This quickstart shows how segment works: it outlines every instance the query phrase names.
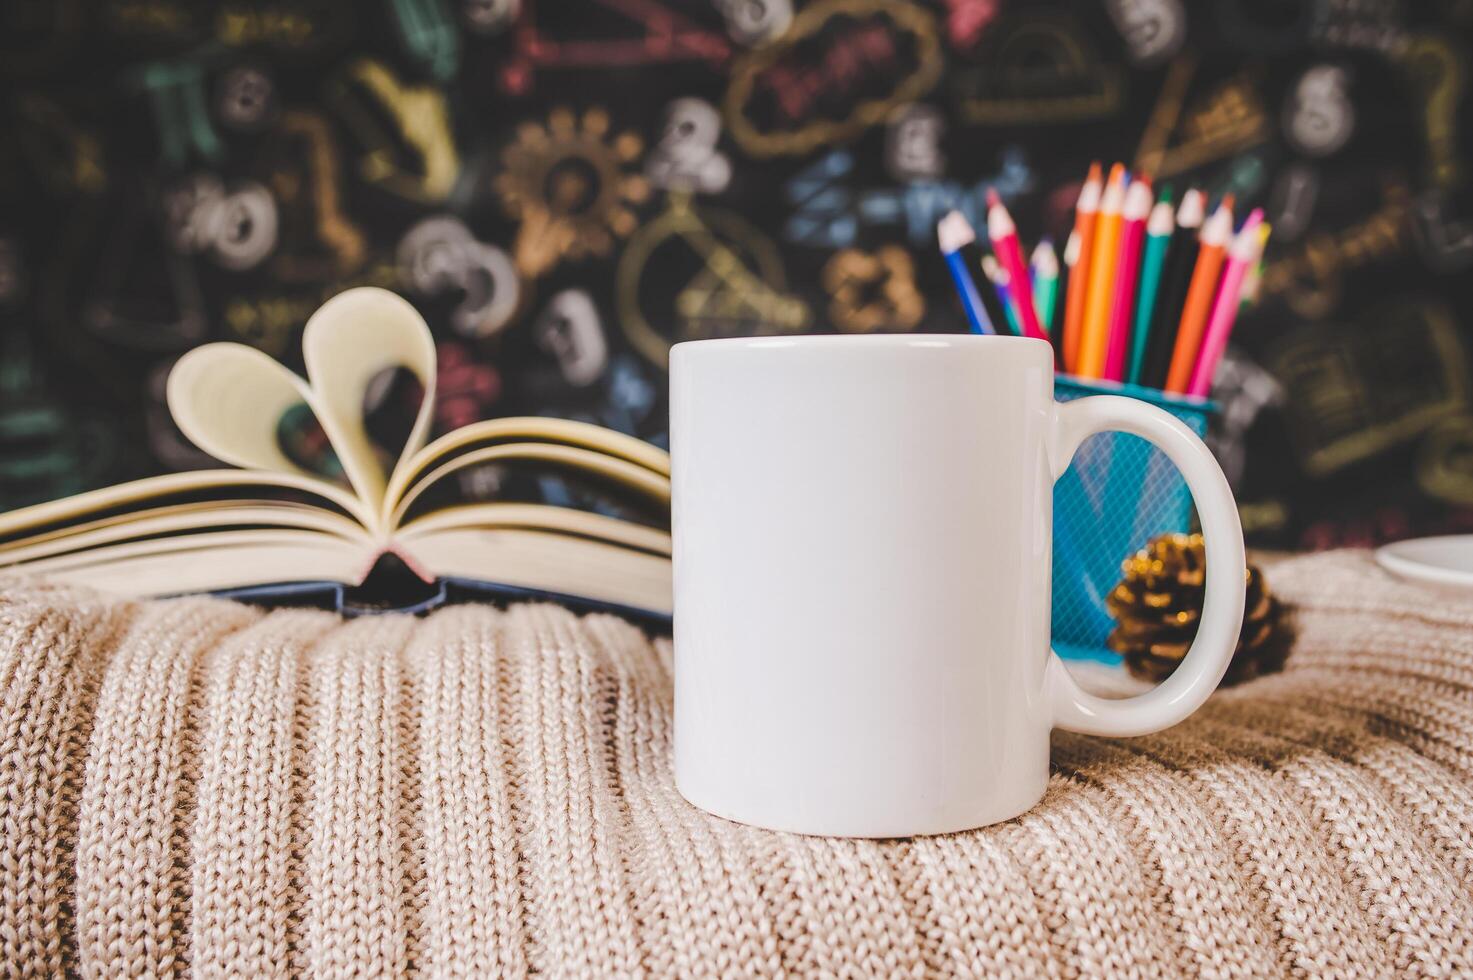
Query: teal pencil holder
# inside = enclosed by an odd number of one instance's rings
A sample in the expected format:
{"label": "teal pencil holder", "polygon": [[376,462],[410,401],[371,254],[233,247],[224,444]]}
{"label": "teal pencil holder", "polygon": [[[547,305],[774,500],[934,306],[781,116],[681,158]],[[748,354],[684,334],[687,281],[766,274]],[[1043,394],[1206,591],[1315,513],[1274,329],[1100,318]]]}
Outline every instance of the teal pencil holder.
{"label": "teal pencil holder", "polygon": [[[1105,596],[1120,579],[1122,560],[1157,534],[1190,531],[1195,516],[1189,488],[1170,460],[1142,438],[1128,433],[1103,433],[1087,438],[1054,488],[1053,588],[1052,631],[1054,648],[1065,658],[1117,663],[1121,659],[1106,647],[1106,639],[1115,624],[1105,605]],[[1138,398],[1171,413],[1199,436],[1205,436],[1215,405],[1208,401],[1169,394],[1139,386],[1094,380],[1084,381],[1059,374],[1055,381],[1055,399],[1062,402],[1093,395],[1110,394]]]}

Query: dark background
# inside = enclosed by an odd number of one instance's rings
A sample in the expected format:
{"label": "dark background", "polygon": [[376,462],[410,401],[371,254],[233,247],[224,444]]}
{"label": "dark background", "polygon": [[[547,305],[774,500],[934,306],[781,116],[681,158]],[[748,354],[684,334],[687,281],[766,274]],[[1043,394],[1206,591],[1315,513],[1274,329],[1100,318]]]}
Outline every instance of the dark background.
{"label": "dark background", "polygon": [[[0,21],[0,508],[17,506],[151,473],[209,463],[174,431],[162,402],[162,379],[178,353],[210,339],[248,342],[298,368],[300,326],[322,300],[350,284],[378,284],[408,295],[427,315],[441,346],[437,429],[500,414],[547,413],[586,418],[661,442],[665,429],[663,350],[675,339],[783,331],[962,330],[962,320],[934,243],[934,221],[951,205],[977,214],[989,183],[1006,197],[1026,239],[1067,233],[1074,195],[1090,159],[1121,160],[1183,190],[1189,181],[1264,208],[1274,226],[1257,307],[1243,319],[1216,394],[1224,409],[1215,446],[1236,482],[1249,535],[1263,545],[1322,547],[1473,527],[1473,432],[1467,350],[1473,325],[1469,38],[1473,3],[1357,0],[1072,3],[838,0],[794,4],[796,18],[775,38],[755,5],[688,1],[234,0],[6,0]],[[757,30],[744,35],[727,8],[758,17]]]}

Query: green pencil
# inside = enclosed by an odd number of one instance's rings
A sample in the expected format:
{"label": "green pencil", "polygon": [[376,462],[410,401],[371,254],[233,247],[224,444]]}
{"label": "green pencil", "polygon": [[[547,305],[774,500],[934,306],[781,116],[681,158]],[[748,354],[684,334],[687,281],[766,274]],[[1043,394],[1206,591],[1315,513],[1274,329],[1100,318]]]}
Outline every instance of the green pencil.
{"label": "green pencil", "polygon": [[1147,234],[1140,266],[1140,282],[1130,347],[1129,366],[1126,379],[1130,384],[1140,384],[1149,337],[1150,326],[1160,284],[1163,265],[1175,224],[1170,185],[1163,187],[1158,202],[1153,206],[1147,225]]}
{"label": "green pencil", "polygon": [[1037,244],[1032,254],[1030,263],[1036,314],[1045,331],[1051,333],[1058,293],[1059,271],[1059,261],[1051,240],[1045,236]]}

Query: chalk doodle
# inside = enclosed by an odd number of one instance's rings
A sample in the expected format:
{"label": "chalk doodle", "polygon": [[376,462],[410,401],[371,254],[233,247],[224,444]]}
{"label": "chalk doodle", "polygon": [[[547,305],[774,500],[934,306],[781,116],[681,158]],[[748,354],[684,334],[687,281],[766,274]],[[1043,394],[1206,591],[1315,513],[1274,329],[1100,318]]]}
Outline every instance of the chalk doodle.
{"label": "chalk doodle", "polygon": [[672,101],[666,108],[661,137],[646,161],[645,172],[652,186],[667,190],[689,190],[707,193],[718,193],[726,188],[731,178],[731,162],[717,147],[721,131],[721,116],[711,104],[699,98],[683,97]]}
{"label": "chalk doodle", "polygon": [[1318,171],[1307,163],[1293,163],[1281,169],[1273,184],[1268,207],[1268,217],[1272,224],[1273,239],[1279,244],[1296,242],[1310,226],[1319,192],[1320,180]]}
{"label": "chalk doodle", "polygon": [[635,350],[658,367],[667,365],[669,347],[677,341],[724,336],[797,332],[807,325],[811,314],[801,300],[787,294],[782,260],[773,244],[742,219],[726,212],[694,207],[688,195],[671,193],[665,211],[632,235],[621,257],[616,276],[616,301],[623,331]]}
{"label": "chalk doodle", "polygon": [[443,0],[388,0],[394,25],[401,41],[412,60],[438,81],[443,82],[453,77],[459,66],[459,35]]}
{"label": "chalk doodle", "polygon": [[927,104],[915,103],[900,107],[891,114],[886,126],[885,164],[890,176],[898,181],[941,178],[946,170],[946,158],[940,144],[945,131],[944,115],[936,108]]}
{"label": "chalk doodle", "polygon": [[999,0],[943,0],[946,8],[945,31],[948,42],[954,50],[967,51],[973,48],[998,15],[1001,4]]}
{"label": "chalk doodle", "polygon": [[1323,157],[1335,153],[1348,142],[1354,130],[1356,118],[1355,108],[1349,97],[1350,78],[1346,69],[1332,65],[1317,65],[1306,70],[1295,84],[1284,105],[1282,126],[1286,140],[1294,149],[1311,157]]}
{"label": "chalk doodle", "polygon": [[1313,19],[1309,31],[1311,40],[1320,46],[1352,50],[1367,50],[1384,53],[1392,50],[1405,38],[1401,0],[1319,0],[1314,5]]}
{"label": "chalk doodle", "polygon": [[250,133],[257,132],[268,124],[275,110],[275,87],[269,74],[262,68],[252,65],[238,65],[223,72],[218,83],[215,104],[217,114],[222,124],[237,132]]}
{"label": "chalk doodle", "polygon": [[352,36],[359,12],[349,0],[227,0],[215,10],[214,37],[224,46],[236,48],[268,48],[287,56],[305,57],[336,48]]}
{"label": "chalk doodle", "polygon": [[708,29],[658,0],[589,0],[594,5],[626,22],[631,33],[616,36],[560,37],[544,34],[538,24],[534,0],[522,0],[512,31],[516,51],[501,73],[501,83],[506,91],[519,96],[530,92],[536,72],[552,69],[591,69],[695,61],[721,66],[730,55],[730,43],[724,35]]}
{"label": "chalk doodle", "polygon": [[243,271],[255,267],[270,254],[277,241],[277,204],[267,189],[255,181],[237,181],[228,186],[214,174],[194,174],[166,192],[163,200],[166,219],[166,233],[171,245],[182,254],[206,254],[220,267],[234,271]]}
{"label": "chalk doodle", "polygon": [[740,57],[733,68],[723,105],[729,131],[746,152],[757,157],[801,154],[820,146],[848,139],[885,120],[894,108],[924,96],[937,83],[941,68],[940,44],[933,15],[907,0],[821,0],[801,11],[785,35]]}
{"label": "chalk doodle", "polygon": [[1273,374],[1252,360],[1241,350],[1234,346],[1229,346],[1215,374],[1212,393],[1219,412],[1206,440],[1233,488],[1239,488],[1247,463],[1246,435],[1264,410],[1283,406],[1286,391]]}
{"label": "chalk doodle", "polygon": [[485,418],[502,393],[501,377],[494,367],[475,358],[464,344],[454,341],[441,341],[437,346],[437,371],[434,416],[435,431],[442,432],[453,430]]}
{"label": "chalk doodle", "polygon": [[1413,229],[1419,249],[1427,265],[1438,273],[1454,273],[1473,266],[1473,217],[1458,215],[1448,194],[1439,188],[1431,188],[1418,196],[1413,206]]}
{"label": "chalk doodle", "polygon": [[173,166],[181,166],[194,154],[208,161],[218,161],[223,154],[223,146],[210,118],[205,85],[205,66],[195,61],[181,60],[170,62],[160,61],[144,65],[137,71],[135,85],[148,96],[153,108],[164,159]]}
{"label": "chalk doodle", "polygon": [[1473,416],[1455,416],[1434,426],[1418,446],[1415,462],[1415,478],[1419,487],[1430,496],[1448,503],[1466,506],[1473,505]]}
{"label": "chalk doodle", "polygon": [[795,243],[827,247],[844,247],[856,243],[862,227],[901,228],[909,241],[919,246],[934,240],[936,222],[950,209],[960,210],[977,227],[985,226],[987,189],[994,189],[1007,201],[1033,190],[1036,178],[1021,149],[1010,145],[1002,150],[999,170],[967,186],[953,180],[914,180],[897,187],[856,189],[846,186],[843,179],[854,170],[855,160],[849,150],[833,150],[790,179],[783,192],[795,209],[783,228],[786,239]]}
{"label": "chalk doodle", "polygon": [[1267,183],[1270,170],[1264,149],[1257,149],[1240,154],[1228,161],[1200,182],[1211,199],[1219,199],[1224,195],[1231,193],[1240,201],[1256,200]]}
{"label": "chalk doodle", "polygon": [[1445,187],[1455,185],[1461,177],[1456,132],[1458,104],[1463,94],[1464,62],[1446,37],[1423,34],[1409,38],[1395,50],[1394,56],[1420,91],[1430,177],[1435,184]]}
{"label": "chalk doodle", "polygon": [[1356,326],[1323,323],[1299,327],[1272,348],[1265,364],[1288,392],[1284,414],[1287,431],[1305,474],[1321,478],[1420,437],[1436,424],[1467,412],[1469,393],[1467,353],[1449,311],[1442,304],[1410,300],[1378,308]]}
{"label": "chalk doodle", "polygon": [[599,314],[589,294],[585,290],[567,289],[553,296],[532,327],[537,347],[556,358],[563,381],[577,388],[587,387],[602,376],[608,361],[608,348]]}
{"label": "chalk doodle", "polygon": [[627,237],[638,223],[632,207],[647,199],[650,185],[639,172],[631,172],[642,151],[642,140],[631,130],[611,135],[609,115],[601,108],[589,108],[580,119],[568,108],[553,109],[545,127],[530,121],[519,126],[517,139],[502,155],[504,170],[494,180],[506,213],[520,222],[513,253],[517,270],[527,278],[538,278],[563,259],[608,254],[615,238]]}
{"label": "chalk doodle", "polygon": [[179,44],[196,43],[200,40],[207,25],[207,13],[184,0],[104,0],[99,4],[102,20],[117,37],[157,44]]}
{"label": "chalk doodle", "polygon": [[285,282],[316,282],[353,273],[365,259],[366,245],[363,232],[345,212],[341,190],[342,170],[331,128],[322,115],[304,110],[291,110],[282,114],[279,124],[265,142],[257,169],[265,176],[280,205],[280,245],[271,265],[276,278]]}
{"label": "chalk doodle", "polygon": [[1187,108],[1187,93],[1198,66],[1194,56],[1185,55],[1172,62],[1135,155],[1135,168],[1161,177],[1183,173],[1239,152],[1262,142],[1268,136],[1268,117],[1252,80],[1248,75],[1240,74],[1218,83]]}
{"label": "chalk doodle", "polygon": [[487,337],[502,330],[517,310],[520,300],[520,283],[510,258],[498,247],[479,241],[458,218],[446,215],[424,218],[405,234],[398,247],[398,264],[404,284],[413,292],[426,297],[454,292],[460,298],[448,316],[452,326],[460,334],[470,337]]}
{"label": "chalk doodle", "polygon": [[1105,0],[1106,11],[1126,42],[1131,62],[1139,66],[1148,67],[1163,63],[1178,53],[1186,39],[1187,29],[1187,16],[1181,0]]}
{"label": "chalk doodle", "polygon": [[746,46],[756,46],[779,36],[785,32],[793,20],[792,0],[715,0],[715,4],[725,21],[728,33],[736,43]]}
{"label": "chalk doodle", "polygon": [[913,330],[924,316],[926,303],[916,287],[914,265],[909,253],[899,246],[886,245],[872,253],[850,248],[836,252],[823,269],[822,282],[830,297],[829,314],[835,326],[842,332],[857,333]]}
{"label": "chalk doodle", "polygon": [[1121,66],[1104,62],[1090,36],[1077,21],[1062,16],[1010,13],[990,28],[974,52],[978,66],[955,73],[951,83],[961,117],[969,123],[996,125],[1040,125],[1105,118],[1116,112],[1123,98],[1124,74]]}
{"label": "chalk doodle", "polygon": [[510,27],[520,13],[521,7],[520,0],[463,0],[461,12],[465,25],[474,33],[484,35],[493,35],[501,33]]}
{"label": "chalk doodle", "polygon": [[1365,219],[1334,233],[1321,232],[1311,235],[1297,248],[1280,251],[1265,267],[1262,284],[1265,296],[1283,298],[1297,314],[1314,320],[1328,315],[1339,305],[1344,275],[1402,250],[1406,246],[1410,193],[1404,184],[1392,183],[1382,190],[1382,205]]}
{"label": "chalk doodle", "polygon": [[[329,97],[341,117],[364,149],[357,166],[363,180],[406,199],[434,203],[444,201],[454,188],[461,167],[443,91],[426,86],[406,85],[382,63],[367,58],[353,62],[331,88]],[[397,132],[387,131],[378,121],[385,114],[397,128]],[[407,147],[419,160],[411,163],[400,148]]]}

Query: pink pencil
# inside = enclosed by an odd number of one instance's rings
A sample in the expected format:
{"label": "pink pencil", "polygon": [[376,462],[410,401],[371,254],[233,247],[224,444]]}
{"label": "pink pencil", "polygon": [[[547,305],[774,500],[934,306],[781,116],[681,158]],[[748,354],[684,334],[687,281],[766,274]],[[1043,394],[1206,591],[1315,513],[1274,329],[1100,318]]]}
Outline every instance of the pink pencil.
{"label": "pink pencil", "polygon": [[1122,210],[1122,228],[1119,260],[1116,267],[1112,303],[1107,336],[1108,340],[1104,377],[1109,380],[1124,381],[1145,223],[1154,202],[1149,178],[1142,176],[1131,182]]}
{"label": "pink pencil", "polygon": [[988,232],[994,253],[1009,276],[1012,292],[1024,336],[1047,340],[1037,317],[1028,269],[1024,259],[1014,223],[995,190],[989,189],[987,193],[988,209]]}
{"label": "pink pencil", "polygon": [[1256,263],[1263,247],[1259,227],[1263,219],[1262,209],[1253,209],[1228,249],[1227,262],[1187,391],[1189,395],[1200,397],[1207,396],[1236,319],[1242,285],[1247,269]]}

